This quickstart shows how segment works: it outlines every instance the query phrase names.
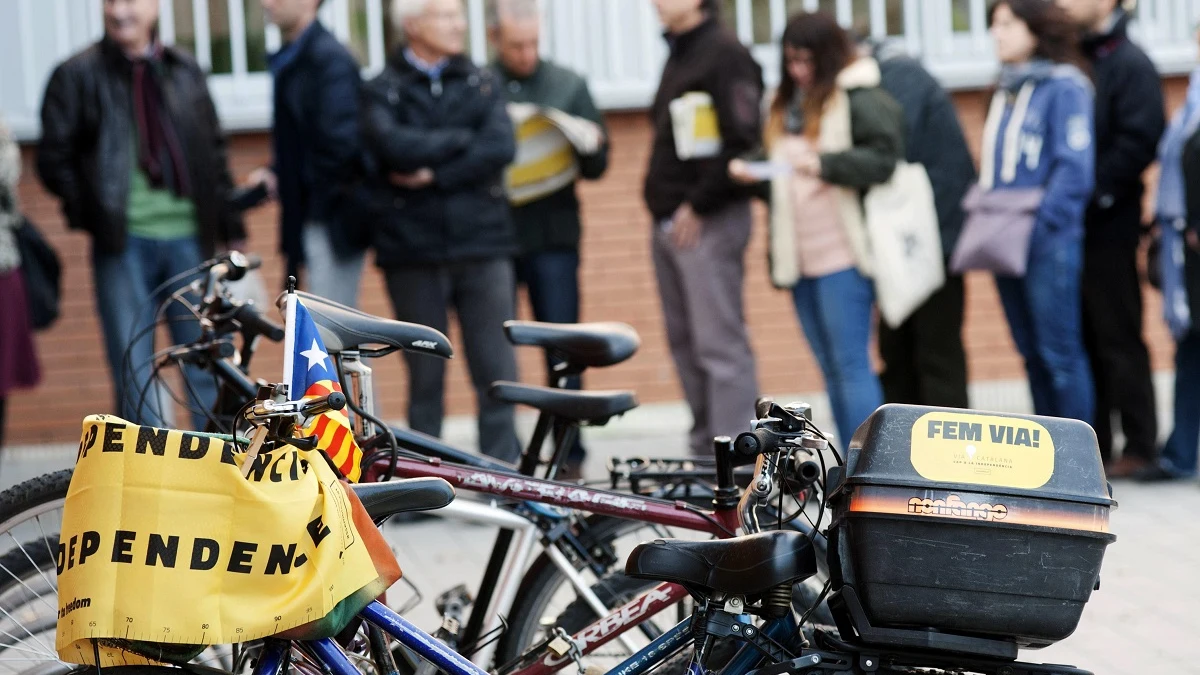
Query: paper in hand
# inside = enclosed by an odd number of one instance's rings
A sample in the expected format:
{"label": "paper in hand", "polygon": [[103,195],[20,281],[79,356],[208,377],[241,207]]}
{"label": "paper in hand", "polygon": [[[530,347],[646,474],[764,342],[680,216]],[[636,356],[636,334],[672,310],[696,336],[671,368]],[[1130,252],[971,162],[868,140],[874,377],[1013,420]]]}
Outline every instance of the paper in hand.
{"label": "paper in hand", "polygon": [[758,180],[767,181],[777,178],[790,176],[793,172],[792,168],[789,164],[782,162],[758,161],[746,162],[745,168],[749,174]]}

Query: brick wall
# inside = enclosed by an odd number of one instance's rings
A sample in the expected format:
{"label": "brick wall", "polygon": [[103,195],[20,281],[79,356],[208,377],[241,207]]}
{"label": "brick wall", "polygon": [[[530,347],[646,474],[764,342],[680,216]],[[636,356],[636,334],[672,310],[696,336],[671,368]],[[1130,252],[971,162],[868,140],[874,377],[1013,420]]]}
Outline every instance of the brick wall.
{"label": "brick wall", "polygon": [[[614,145],[611,168],[604,180],[582,187],[585,227],[582,270],[583,320],[615,320],[632,324],[644,342],[638,354],[626,364],[590,374],[586,385],[592,388],[633,388],[644,403],[680,399],[660,315],[648,244],[648,218],[640,199],[642,174],[647,163],[651,134],[642,113],[621,113],[608,117]],[[37,339],[45,376],[40,388],[14,396],[9,405],[8,440],[13,444],[71,441],[78,437],[80,420],[86,414],[110,410],[111,393],[94,306],[87,237],[66,231],[57,206],[34,177],[32,148],[24,149],[25,173],[19,190],[24,208],[58,248],[65,264],[63,319]],[[770,287],[766,266],[764,213],[759,208],[758,223],[747,254],[747,308],[762,392],[807,392],[821,387],[820,374],[804,342],[788,294]],[[1022,365],[1014,349],[990,278],[982,274],[969,277],[965,334],[972,380],[1010,379],[1023,376]],[[266,278],[272,286],[281,279],[281,259],[274,253],[277,211],[267,206],[250,216],[250,249],[264,257]],[[396,355],[376,364],[380,402],[387,419],[404,416],[405,383],[401,359]],[[1146,292],[1146,325],[1155,368],[1169,368],[1173,349],[1161,322],[1157,293]],[[267,159],[269,149],[264,135],[243,135],[232,139],[232,159],[235,176],[243,177]],[[448,368],[448,408],[451,413],[469,413],[475,406],[464,359],[458,357]],[[976,154],[987,100],[981,91],[956,94],[960,115]],[[392,315],[380,273],[370,267],[363,286],[363,308],[372,314]],[[282,358],[280,346],[263,344],[254,371],[266,377],[279,376]],[[541,383],[541,354],[525,348],[519,352],[522,380]],[[1187,83],[1177,79],[1164,82],[1170,110],[1180,103]],[[529,317],[528,307],[522,299],[520,316]],[[457,344],[459,336],[454,330],[449,337]]]}

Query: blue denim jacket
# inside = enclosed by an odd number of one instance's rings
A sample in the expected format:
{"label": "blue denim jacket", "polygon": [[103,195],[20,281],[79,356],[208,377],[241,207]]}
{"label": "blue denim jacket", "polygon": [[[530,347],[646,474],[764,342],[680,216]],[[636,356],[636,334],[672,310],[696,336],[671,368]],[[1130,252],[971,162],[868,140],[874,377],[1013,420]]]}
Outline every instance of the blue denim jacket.
{"label": "blue denim jacket", "polygon": [[[1090,81],[1074,66],[1058,65],[1044,69],[1030,71],[1008,83],[1000,91],[1004,106],[998,124],[992,123],[985,130],[984,149],[992,148],[991,162],[985,156],[980,180],[996,189],[1038,187],[1045,189],[1044,200],[1038,210],[1035,235],[1050,233],[1057,235],[1082,237],[1085,213],[1094,185],[1094,168],[1093,95]],[[1013,123],[1021,124],[1019,130],[1009,129]],[[994,102],[994,113],[1001,103]]]}

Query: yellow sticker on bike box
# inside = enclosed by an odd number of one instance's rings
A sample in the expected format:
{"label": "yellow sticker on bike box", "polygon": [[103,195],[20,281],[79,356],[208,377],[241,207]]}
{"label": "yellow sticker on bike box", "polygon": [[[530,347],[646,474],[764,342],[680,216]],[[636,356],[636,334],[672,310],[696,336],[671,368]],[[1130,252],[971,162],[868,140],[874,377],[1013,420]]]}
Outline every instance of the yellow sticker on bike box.
{"label": "yellow sticker on bike box", "polygon": [[1054,444],[1049,432],[1038,422],[1017,418],[946,412],[930,412],[919,418],[912,428],[911,463],[921,476],[932,481],[973,484],[1021,489],[1036,489],[1046,484],[1054,472]]}
{"label": "yellow sticker on bike box", "polygon": [[239,470],[244,456],[218,437],[135,425],[113,416],[86,417],[75,470],[67,495],[57,556],[59,601],[56,646],[60,659],[74,663],[93,663],[98,651],[102,666],[146,662],[128,651],[130,643],[201,645],[237,643],[322,624],[356,601],[364,605],[392,583],[380,578],[367,545],[355,525],[352,501],[344,486],[319,453],[288,448],[258,455],[245,479]]}

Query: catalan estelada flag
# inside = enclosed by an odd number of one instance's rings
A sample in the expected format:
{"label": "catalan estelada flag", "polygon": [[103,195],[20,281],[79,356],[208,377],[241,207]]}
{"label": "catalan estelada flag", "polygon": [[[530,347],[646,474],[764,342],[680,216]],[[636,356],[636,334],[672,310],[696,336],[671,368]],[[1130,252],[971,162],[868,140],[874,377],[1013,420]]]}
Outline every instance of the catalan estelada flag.
{"label": "catalan estelada flag", "polygon": [[[290,292],[286,297],[287,330],[285,340],[284,380],[289,382],[289,399],[326,396],[333,392],[342,392],[333,360],[326,351],[316,325],[298,297]],[[353,483],[360,479],[362,452],[355,440],[348,417],[344,411],[332,411],[317,418],[307,427],[299,431],[305,436],[318,438],[318,449],[325,452],[344,476]]]}

